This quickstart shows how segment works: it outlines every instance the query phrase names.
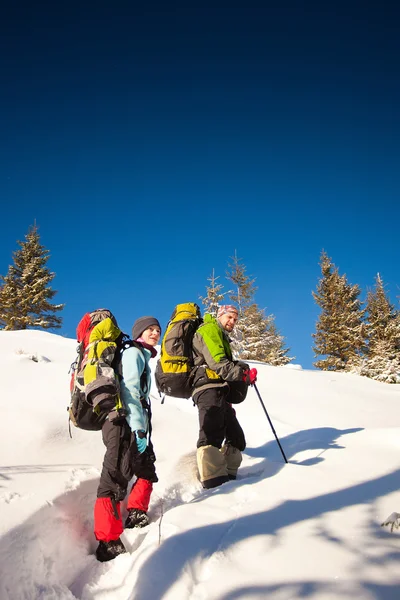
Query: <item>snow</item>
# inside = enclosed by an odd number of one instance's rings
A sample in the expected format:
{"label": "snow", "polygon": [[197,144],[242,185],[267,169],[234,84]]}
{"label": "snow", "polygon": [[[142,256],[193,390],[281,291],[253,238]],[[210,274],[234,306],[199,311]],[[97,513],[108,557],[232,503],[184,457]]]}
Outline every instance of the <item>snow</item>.
{"label": "snow", "polygon": [[212,490],[203,491],[197,478],[195,447],[197,435],[197,413],[190,401],[167,398],[162,405],[153,387],[154,440],[159,481],[155,486],[150,509],[151,524],[147,529],[126,531],[122,537],[130,552],[108,563],[98,563],[94,557],[93,508],[103,454],[101,434],[73,429],[69,438],[66,408],[69,400],[69,367],[75,356],[76,342],[47,332],[30,331],[0,332],[1,375],[0,468],[0,600],[229,600],[258,599],[289,600],[305,597],[309,600],[362,599],[397,600],[400,593],[400,530],[380,523],[398,519],[400,507],[400,416],[398,387],[350,374],[323,372],[257,364],[259,391],[289,462],[285,464],[255,390],[251,389],[245,402],[236,408],[248,442],[238,480]]}

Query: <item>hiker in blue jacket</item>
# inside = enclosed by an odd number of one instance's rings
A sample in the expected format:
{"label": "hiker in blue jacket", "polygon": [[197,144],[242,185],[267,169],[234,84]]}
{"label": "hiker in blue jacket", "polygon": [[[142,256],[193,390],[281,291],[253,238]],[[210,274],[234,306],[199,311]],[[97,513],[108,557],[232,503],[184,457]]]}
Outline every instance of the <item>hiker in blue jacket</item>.
{"label": "hiker in blue jacket", "polygon": [[143,527],[149,524],[147,512],[154,483],[158,481],[154,464],[156,459],[151,440],[151,414],[149,398],[151,382],[149,360],[157,354],[155,347],[161,335],[161,328],[157,318],[146,316],[135,321],[132,330],[132,339],[138,343],[127,348],[122,353],[122,378],[120,384],[120,396],[126,410],[126,418],[116,422],[106,420],[102,430],[103,441],[106,449],[94,513],[95,537],[100,542],[95,554],[99,561],[107,561],[126,551],[120,537],[123,531],[120,507],[120,502],[125,498],[130,479],[136,474],[136,479],[129,495],[127,503],[128,514],[125,523],[125,528]]}

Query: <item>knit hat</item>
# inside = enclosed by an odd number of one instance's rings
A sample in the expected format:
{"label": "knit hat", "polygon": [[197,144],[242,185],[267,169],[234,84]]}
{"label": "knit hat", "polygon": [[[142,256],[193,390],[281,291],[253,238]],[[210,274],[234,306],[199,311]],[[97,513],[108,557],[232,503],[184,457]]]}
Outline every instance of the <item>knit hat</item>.
{"label": "knit hat", "polygon": [[152,326],[156,326],[160,328],[161,332],[161,327],[158,320],[154,317],[150,316],[145,316],[136,320],[133,325],[132,330],[132,340],[136,340],[141,337],[141,334],[148,328]]}
{"label": "knit hat", "polygon": [[226,313],[231,312],[238,314],[238,309],[233,305],[223,305],[218,308],[217,319]]}

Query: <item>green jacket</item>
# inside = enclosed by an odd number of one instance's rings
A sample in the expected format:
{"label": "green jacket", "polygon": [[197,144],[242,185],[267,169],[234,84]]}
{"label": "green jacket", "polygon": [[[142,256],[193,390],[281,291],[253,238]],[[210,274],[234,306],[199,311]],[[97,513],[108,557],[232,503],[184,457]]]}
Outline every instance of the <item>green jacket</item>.
{"label": "green jacket", "polygon": [[204,314],[204,323],[199,327],[194,336],[193,341],[194,370],[193,393],[194,394],[205,388],[226,386],[227,382],[242,381],[245,365],[239,361],[234,361],[230,345],[230,341],[225,331],[216,319],[211,314]]}

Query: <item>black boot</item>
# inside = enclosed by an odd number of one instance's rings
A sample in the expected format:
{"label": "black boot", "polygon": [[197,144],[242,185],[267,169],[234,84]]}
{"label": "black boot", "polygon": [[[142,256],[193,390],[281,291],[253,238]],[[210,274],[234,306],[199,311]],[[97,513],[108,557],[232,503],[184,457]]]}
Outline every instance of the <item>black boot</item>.
{"label": "black boot", "polygon": [[101,562],[105,562],[113,559],[119,555],[127,552],[120,538],[116,540],[112,540],[108,542],[100,541],[98,546],[96,550],[96,556],[97,560]]}
{"label": "black boot", "polygon": [[206,480],[202,482],[201,482],[204,489],[209,489],[220,486],[224,483],[228,482],[230,478],[229,477],[228,475],[221,475],[223,476],[218,476],[211,479]]}
{"label": "black boot", "polygon": [[137,509],[129,509],[128,515],[125,522],[125,528],[143,528],[149,524],[149,520],[148,516],[146,512],[140,509]]}

